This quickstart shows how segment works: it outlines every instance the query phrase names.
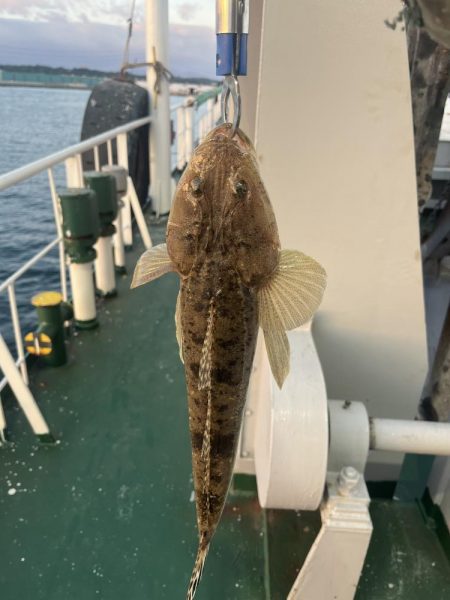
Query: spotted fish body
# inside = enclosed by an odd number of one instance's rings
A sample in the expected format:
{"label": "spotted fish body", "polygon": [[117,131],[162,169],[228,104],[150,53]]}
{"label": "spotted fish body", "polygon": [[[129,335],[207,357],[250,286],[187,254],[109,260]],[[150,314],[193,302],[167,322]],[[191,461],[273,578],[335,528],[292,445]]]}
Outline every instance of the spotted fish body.
{"label": "spotted fish body", "polygon": [[259,326],[263,328],[272,370],[280,388],[289,369],[289,347],[285,331],[298,326],[309,319],[320,302],[325,282],[324,270],[312,259],[294,251],[281,252],[275,217],[258,171],[255,153],[249,139],[240,130],[231,138],[228,126],[220,126],[211,132],[195,152],[179,183],[169,218],[165,244],[145,252],[136,268],[133,287],[152,280],[168,271],[176,271],[181,279],[176,311],[177,336],[185,368],[188,396],[193,470],[199,538],[199,548],[187,595],[188,600],[194,597],[211,539],[220,521],[232,475],[236,449]]}

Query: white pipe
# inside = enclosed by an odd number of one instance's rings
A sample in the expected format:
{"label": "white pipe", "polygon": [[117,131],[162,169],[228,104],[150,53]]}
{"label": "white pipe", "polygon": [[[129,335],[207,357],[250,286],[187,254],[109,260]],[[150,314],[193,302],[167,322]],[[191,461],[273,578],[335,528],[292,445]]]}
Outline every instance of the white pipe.
{"label": "white pipe", "polygon": [[112,243],[112,236],[99,237],[95,246],[97,253],[97,257],[95,261],[95,270],[96,286],[101,295],[105,296],[114,294],[116,290],[115,283],[115,274]]}
{"label": "white pipe", "polygon": [[79,264],[71,262],[70,267],[70,273],[73,301],[74,317],[76,321],[90,321],[96,319],[95,293],[92,269],[93,263],[91,262]]}
{"label": "white pipe", "polygon": [[20,363],[20,369],[24,382],[28,385],[29,381],[23,343],[19,317],[16,299],[14,284],[11,284],[8,288],[8,292],[10,307],[17,352]]}
{"label": "white pipe", "polygon": [[441,455],[450,456],[450,423],[443,423],[372,418],[370,421],[370,447],[371,449],[422,454]]}
{"label": "white pipe", "polygon": [[[150,66],[147,70],[147,86],[152,98],[152,110],[154,116],[150,136],[150,161],[151,183],[151,195],[154,201],[154,208],[157,213],[164,214],[169,213],[171,202],[171,189],[170,106],[169,83],[165,76],[161,77],[159,82],[160,94],[155,94],[156,70]],[[146,60],[151,63],[158,60],[164,67],[169,68],[168,43],[168,0],[146,0]]]}
{"label": "white pipe", "polygon": [[0,335],[0,367],[4,374],[17,400],[32,428],[36,435],[44,435],[49,433],[49,429],[47,424],[37,405],[31,392],[23,380],[17,367],[2,336]]}
{"label": "white pipe", "polygon": [[110,139],[117,137],[121,133],[125,133],[146,125],[152,122],[152,117],[145,117],[107,131],[97,136],[94,136],[77,144],[68,147],[63,150],[31,163],[0,176],[0,191],[4,190],[41,172],[77,154],[81,154],[91,149],[95,146],[103,143]]}

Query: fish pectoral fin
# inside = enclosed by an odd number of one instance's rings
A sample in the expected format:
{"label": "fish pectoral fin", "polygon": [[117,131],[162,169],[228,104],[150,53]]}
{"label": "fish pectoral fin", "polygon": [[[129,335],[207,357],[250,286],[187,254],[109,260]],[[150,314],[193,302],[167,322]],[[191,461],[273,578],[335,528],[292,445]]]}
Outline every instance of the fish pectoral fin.
{"label": "fish pectoral fin", "polygon": [[183,337],[181,321],[181,292],[179,292],[177,298],[175,315],[176,337],[179,347],[179,355],[182,363],[184,364],[183,349]]}
{"label": "fish pectoral fin", "polygon": [[168,254],[166,244],[161,244],[151,248],[143,253],[139,259],[136,265],[131,285],[131,289],[154,280],[165,274],[176,270],[175,266],[172,262]]}
{"label": "fish pectoral fin", "polygon": [[290,350],[288,338],[284,330],[277,328],[273,328],[268,330],[263,330],[265,343],[271,369],[274,378],[280,390],[290,370]]}
{"label": "fish pectoral fin", "polygon": [[313,259],[298,251],[281,250],[279,265],[270,279],[258,292],[259,306],[259,319],[261,327],[266,330],[275,325],[285,330],[292,330],[309,321],[319,306],[326,286],[326,273],[322,266]]}
{"label": "fish pectoral fin", "polygon": [[271,278],[258,292],[259,318],[259,323],[264,332],[266,346],[273,375],[280,389],[289,371],[289,344],[285,331],[294,329],[309,321],[319,306],[326,286],[326,272],[320,264],[310,257],[300,252],[291,250],[281,250],[278,266]]}

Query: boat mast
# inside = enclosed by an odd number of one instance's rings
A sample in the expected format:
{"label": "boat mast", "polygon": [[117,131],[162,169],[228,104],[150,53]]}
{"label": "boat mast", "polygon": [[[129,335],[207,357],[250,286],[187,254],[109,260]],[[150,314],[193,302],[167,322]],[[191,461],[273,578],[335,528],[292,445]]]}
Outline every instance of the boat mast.
{"label": "boat mast", "polygon": [[170,104],[169,81],[161,72],[158,67],[159,62],[163,67],[168,68],[168,39],[169,31],[168,4],[167,0],[146,0],[146,61],[153,64],[147,67],[146,77],[148,89],[152,99],[152,121],[150,135],[150,175],[151,179],[150,192],[153,202],[153,208],[159,214],[165,214],[169,212],[171,203],[170,120]]}

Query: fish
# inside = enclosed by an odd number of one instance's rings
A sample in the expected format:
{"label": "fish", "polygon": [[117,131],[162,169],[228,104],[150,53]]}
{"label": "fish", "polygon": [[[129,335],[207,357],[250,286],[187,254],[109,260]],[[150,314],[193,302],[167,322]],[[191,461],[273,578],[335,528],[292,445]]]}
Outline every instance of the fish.
{"label": "fish", "polygon": [[197,554],[187,593],[187,600],[193,600],[199,583],[210,544],[221,517],[232,478],[237,445],[259,328],[263,333],[272,373],[280,389],[289,372],[289,344],[286,332],[309,321],[321,302],[326,283],[326,272],[315,260],[296,250],[281,250],[275,215],[260,176],[255,149],[246,134],[238,129],[232,137],[229,124],[222,124],[211,131],[196,149],[178,184],[167,223],[166,243],[150,248],[138,259],[131,287],[136,287],[173,271],[181,277],[175,313],[176,333],[186,378],[197,522],[199,540]]}

